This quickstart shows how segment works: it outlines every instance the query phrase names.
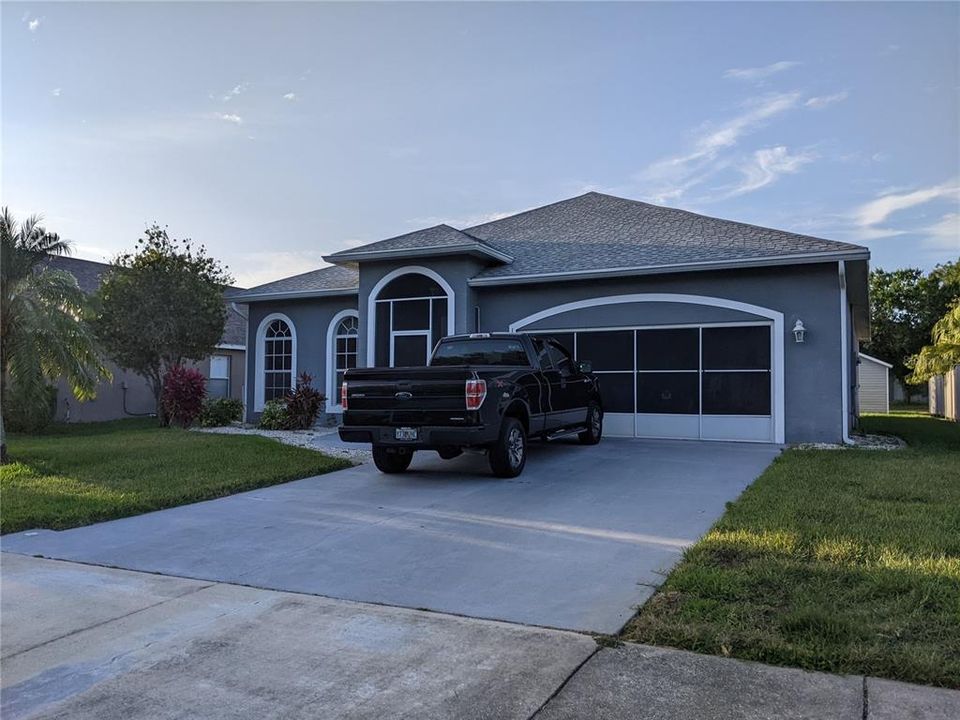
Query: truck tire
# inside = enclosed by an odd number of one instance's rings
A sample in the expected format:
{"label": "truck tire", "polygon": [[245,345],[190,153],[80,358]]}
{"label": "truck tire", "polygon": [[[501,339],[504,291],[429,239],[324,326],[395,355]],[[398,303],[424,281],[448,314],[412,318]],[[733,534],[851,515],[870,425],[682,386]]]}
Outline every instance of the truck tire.
{"label": "truck tire", "polygon": [[602,435],[602,411],[598,403],[591,401],[587,411],[587,420],[586,429],[578,435],[580,443],[586,445],[594,445],[599,443]]}
{"label": "truck tire", "polygon": [[493,474],[499,477],[508,478],[516,477],[522,472],[525,465],[527,453],[527,438],[523,424],[515,417],[505,417],[502,423],[498,440],[490,449],[488,453],[489,464]]}
{"label": "truck tire", "polygon": [[391,474],[402,473],[409,467],[413,455],[413,451],[403,452],[396,451],[390,452],[384,447],[373,446],[373,457],[376,467],[382,472],[386,474]]}

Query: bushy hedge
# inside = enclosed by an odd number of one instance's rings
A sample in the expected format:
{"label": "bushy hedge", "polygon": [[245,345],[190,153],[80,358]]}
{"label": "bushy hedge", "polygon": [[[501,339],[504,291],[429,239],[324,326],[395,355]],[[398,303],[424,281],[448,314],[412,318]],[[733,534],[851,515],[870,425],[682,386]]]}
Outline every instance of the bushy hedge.
{"label": "bushy hedge", "polygon": [[312,427],[323,406],[325,395],[312,386],[312,377],[305,372],[298,375],[296,388],[284,397],[271,400],[266,403],[260,416],[259,427],[266,429],[278,430],[283,429],[307,429]]}
{"label": "bushy hedge", "polygon": [[203,427],[215,427],[224,426],[242,419],[243,409],[242,400],[230,398],[207,398],[204,402],[199,417],[199,424]]}
{"label": "bushy hedge", "polygon": [[9,432],[37,433],[46,428],[53,420],[55,415],[57,399],[57,388],[53,386],[47,386],[45,400],[41,403],[31,402],[11,383],[8,387],[3,409],[6,428]]}
{"label": "bushy hedge", "polygon": [[162,408],[169,421],[185,428],[190,426],[200,413],[206,393],[206,379],[198,370],[179,365],[170,368],[164,377],[161,399]]}

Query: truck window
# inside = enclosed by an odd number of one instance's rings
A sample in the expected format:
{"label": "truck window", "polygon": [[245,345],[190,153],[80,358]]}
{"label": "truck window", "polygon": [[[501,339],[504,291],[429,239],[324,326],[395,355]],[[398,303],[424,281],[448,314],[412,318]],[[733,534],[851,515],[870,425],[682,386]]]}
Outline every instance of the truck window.
{"label": "truck window", "polygon": [[553,342],[547,342],[547,348],[553,363],[560,372],[562,376],[569,377],[575,374],[573,362],[566,350],[559,345]]}
{"label": "truck window", "polygon": [[539,338],[533,338],[532,340],[534,349],[537,355],[538,362],[542,371],[549,371],[555,369],[545,342]]}
{"label": "truck window", "polygon": [[515,339],[487,338],[489,339],[468,339],[445,341],[439,344],[430,362],[431,366],[482,365],[493,366],[529,366],[529,360],[523,343]]}

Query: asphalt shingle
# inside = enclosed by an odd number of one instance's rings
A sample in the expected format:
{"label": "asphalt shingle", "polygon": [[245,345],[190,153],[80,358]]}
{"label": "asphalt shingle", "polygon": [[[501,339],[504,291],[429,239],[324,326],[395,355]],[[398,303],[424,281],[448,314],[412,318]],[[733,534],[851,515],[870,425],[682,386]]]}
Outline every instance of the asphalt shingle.
{"label": "asphalt shingle", "polygon": [[354,291],[358,288],[359,274],[355,267],[348,265],[333,265],[264,284],[245,290],[227,293],[228,299],[241,302],[251,297],[287,293],[333,291],[341,290],[348,291]]}

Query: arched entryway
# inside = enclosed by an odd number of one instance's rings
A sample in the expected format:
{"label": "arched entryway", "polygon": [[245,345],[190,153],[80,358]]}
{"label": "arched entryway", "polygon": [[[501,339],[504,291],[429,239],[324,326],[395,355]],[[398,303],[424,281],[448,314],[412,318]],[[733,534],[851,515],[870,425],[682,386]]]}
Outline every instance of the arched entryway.
{"label": "arched entryway", "polygon": [[367,363],[371,366],[424,366],[433,348],[441,338],[454,332],[454,293],[448,283],[434,271],[420,266],[412,266],[398,269],[386,275],[375,285],[368,298]]}

